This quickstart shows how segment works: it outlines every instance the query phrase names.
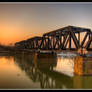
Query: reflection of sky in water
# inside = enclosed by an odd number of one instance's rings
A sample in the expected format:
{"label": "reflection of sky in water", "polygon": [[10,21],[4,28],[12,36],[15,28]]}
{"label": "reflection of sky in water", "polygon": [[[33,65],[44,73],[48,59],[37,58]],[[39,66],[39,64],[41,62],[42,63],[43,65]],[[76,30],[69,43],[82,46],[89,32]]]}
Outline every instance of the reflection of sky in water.
{"label": "reflection of sky in water", "polygon": [[33,83],[31,79],[30,81],[30,77],[29,79],[25,72],[20,69],[15,63],[13,57],[8,58],[2,57],[0,57],[0,88],[39,88],[40,86],[41,85],[37,82],[38,83]]}
{"label": "reflection of sky in water", "polygon": [[69,76],[73,76],[74,68],[74,59],[73,58],[69,58],[59,57],[57,59],[57,64],[55,68],[54,66],[54,70],[58,72],[62,73]]}
{"label": "reflection of sky in water", "polygon": [[[79,62],[85,61],[85,69],[84,69],[87,74],[92,74],[92,58],[87,58],[77,57],[71,58],[73,57],[61,57],[53,58],[53,57],[46,59],[48,58],[38,58],[35,56],[34,58],[30,56],[31,57],[25,56],[21,56],[17,55],[17,56],[12,57],[1,56],[0,59],[0,88],[28,88],[32,89],[39,88],[47,88],[45,89],[52,88],[60,88],[64,89],[71,88],[92,88],[92,76],[81,76],[73,75],[75,65],[74,62],[81,61]],[[39,61],[36,60],[40,59],[39,60]],[[55,61],[55,62],[52,61],[56,60]],[[54,72],[53,70],[54,68]]]}

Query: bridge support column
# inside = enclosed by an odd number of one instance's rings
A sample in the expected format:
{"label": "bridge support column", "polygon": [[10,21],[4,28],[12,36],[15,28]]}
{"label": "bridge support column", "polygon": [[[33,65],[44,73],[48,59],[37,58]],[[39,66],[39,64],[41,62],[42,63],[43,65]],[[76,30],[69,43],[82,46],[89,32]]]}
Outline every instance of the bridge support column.
{"label": "bridge support column", "polygon": [[[91,72],[92,68],[92,65],[91,58],[87,59],[88,58],[84,58],[80,56],[76,57],[75,56],[74,63],[74,74],[79,75],[92,75],[92,70]],[[86,61],[86,62],[85,63],[85,61]]]}
{"label": "bridge support column", "polygon": [[84,69],[83,62],[84,64],[83,59],[82,57],[75,57],[74,62],[74,74],[79,75],[83,75],[83,67]]}

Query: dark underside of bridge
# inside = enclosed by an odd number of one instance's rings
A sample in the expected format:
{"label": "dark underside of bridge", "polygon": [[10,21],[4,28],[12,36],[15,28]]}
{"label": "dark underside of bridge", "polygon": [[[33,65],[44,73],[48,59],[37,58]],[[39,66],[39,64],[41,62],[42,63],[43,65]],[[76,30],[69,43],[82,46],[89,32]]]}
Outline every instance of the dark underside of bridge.
{"label": "dark underside of bridge", "polygon": [[61,28],[44,34],[43,35],[42,37],[37,36],[26,40],[15,43],[15,48],[18,49],[23,49],[38,50],[78,50],[80,48],[84,48],[90,51],[91,50],[92,52],[92,45],[91,47],[92,37],[92,33],[90,29],[78,27],[72,26],[66,26],[68,27]]}

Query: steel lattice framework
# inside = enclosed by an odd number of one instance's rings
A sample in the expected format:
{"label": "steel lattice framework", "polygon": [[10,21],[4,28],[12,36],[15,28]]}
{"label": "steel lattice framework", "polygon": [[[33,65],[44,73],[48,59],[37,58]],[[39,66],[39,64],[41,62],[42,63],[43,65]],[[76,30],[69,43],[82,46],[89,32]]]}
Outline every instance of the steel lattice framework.
{"label": "steel lattice framework", "polygon": [[[27,40],[15,43],[15,47],[17,48],[26,49],[34,49],[49,50],[68,50],[66,49],[71,50],[78,50],[80,48],[86,48],[88,50],[92,50],[91,44],[92,40],[92,33],[90,29],[78,27],[72,26],[66,26],[68,27],[61,28],[44,34],[43,35],[42,37],[38,37],[38,36],[28,39]],[[81,41],[81,37],[80,34],[83,33],[85,33],[85,37],[84,34],[83,35],[84,37]]]}

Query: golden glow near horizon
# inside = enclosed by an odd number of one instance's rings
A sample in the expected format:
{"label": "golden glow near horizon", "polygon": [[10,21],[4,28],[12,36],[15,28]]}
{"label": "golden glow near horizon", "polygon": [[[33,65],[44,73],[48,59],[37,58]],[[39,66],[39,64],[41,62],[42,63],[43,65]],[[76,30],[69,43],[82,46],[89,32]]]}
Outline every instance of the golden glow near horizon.
{"label": "golden glow near horizon", "polygon": [[8,45],[11,43],[16,43],[14,42],[19,41],[27,39],[34,36],[40,36],[44,33],[49,32],[47,31],[52,31],[56,29],[64,27],[68,25],[83,27],[87,28],[91,28],[92,22],[92,17],[91,19],[92,13],[92,4],[83,5],[79,4],[80,5],[76,4],[63,4],[65,5],[61,4],[43,4],[39,5],[35,4],[22,4],[24,5],[18,4],[20,5],[16,4],[0,4],[0,43]]}
{"label": "golden glow near horizon", "polygon": [[39,83],[36,83],[36,84],[31,80],[30,79],[26,74],[26,73],[19,68],[18,64],[14,61],[14,57],[4,57],[6,56],[2,57],[4,56],[0,57],[0,84],[1,82],[0,87],[3,88],[8,88],[6,87],[11,88],[23,88],[21,87],[26,88],[32,88],[30,87],[36,88],[34,87],[38,88],[40,86]]}

